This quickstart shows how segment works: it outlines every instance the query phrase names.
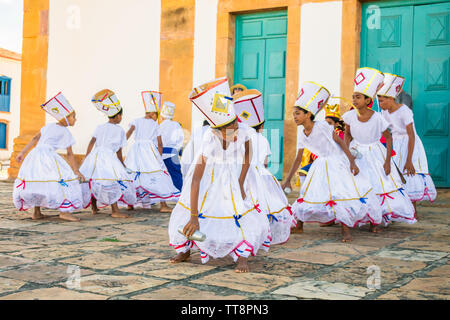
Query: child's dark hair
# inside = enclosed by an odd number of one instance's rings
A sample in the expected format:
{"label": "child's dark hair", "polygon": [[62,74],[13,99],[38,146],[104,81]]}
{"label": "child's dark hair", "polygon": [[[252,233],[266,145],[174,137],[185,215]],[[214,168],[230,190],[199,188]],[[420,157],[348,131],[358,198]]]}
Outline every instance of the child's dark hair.
{"label": "child's dark hair", "polygon": [[343,120],[339,118],[331,116],[327,116],[326,118],[330,119],[337,124],[337,128],[342,131],[345,131],[345,124]]}
{"label": "child's dark hair", "polygon": [[[302,108],[295,106],[304,113],[306,114],[310,111],[308,111]],[[311,113],[310,118],[311,121],[314,121],[315,117],[315,115]]]}
{"label": "child's dark hair", "polygon": [[259,131],[264,124],[265,123],[265,119],[263,122],[258,125],[253,127],[256,131]]}
{"label": "child's dark hair", "polygon": [[232,125],[233,124],[237,121],[237,118],[234,119],[234,120],[227,124],[223,126],[217,128],[213,128],[220,131],[221,129],[225,129]]}
{"label": "child's dark hair", "polygon": [[113,116],[109,117],[109,119],[115,119],[118,115],[122,115],[123,113],[123,109],[121,109],[118,113]]}
{"label": "child's dark hair", "polygon": [[206,120],[204,120],[202,126],[209,126],[210,125],[208,121]]}

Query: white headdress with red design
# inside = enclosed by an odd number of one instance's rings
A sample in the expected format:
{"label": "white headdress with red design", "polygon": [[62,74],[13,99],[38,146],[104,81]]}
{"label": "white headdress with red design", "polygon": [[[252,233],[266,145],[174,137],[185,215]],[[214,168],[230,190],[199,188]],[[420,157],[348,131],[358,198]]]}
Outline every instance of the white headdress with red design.
{"label": "white headdress with red design", "polygon": [[354,92],[363,94],[373,99],[376,95],[378,91],[383,85],[384,76],[383,73],[376,69],[365,67],[357,70],[356,75],[354,79]]}
{"label": "white headdress with red design", "polygon": [[385,96],[395,98],[399,95],[401,91],[405,81],[405,78],[404,78],[400,76],[388,73],[384,73],[384,78],[383,85],[379,91],[378,90],[377,95]]}
{"label": "white headdress with red design", "polygon": [[157,112],[159,115],[162,104],[162,94],[161,92],[153,91],[144,91],[141,93],[146,113],[151,112]]}
{"label": "white headdress with red design", "polygon": [[97,109],[105,114],[109,117],[113,117],[122,110],[120,103],[117,97],[113,91],[108,89],[104,89],[95,94],[91,101],[93,102]]}
{"label": "white headdress with red design", "polygon": [[241,122],[246,123],[250,126],[254,127],[264,122],[265,118],[264,117],[263,98],[261,92],[255,89],[250,89],[239,92],[233,95],[233,99],[234,107],[236,115]]}
{"label": "white headdress with red design", "polygon": [[63,119],[72,113],[74,110],[68,101],[62,93],[60,92],[41,106],[43,110],[44,110],[52,116],[57,120],[59,121]]}
{"label": "white headdress with red design", "polygon": [[294,106],[299,107],[307,111],[310,111],[315,116],[326,104],[330,96],[330,92],[324,87],[314,82],[308,81],[304,82],[300,88],[300,91],[295,103]]}
{"label": "white headdress with red design", "polygon": [[228,82],[227,78],[223,77],[212,81],[210,81],[195,88],[190,93],[189,98],[202,113],[213,128],[217,128],[230,123],[236,119],[236,116]]}

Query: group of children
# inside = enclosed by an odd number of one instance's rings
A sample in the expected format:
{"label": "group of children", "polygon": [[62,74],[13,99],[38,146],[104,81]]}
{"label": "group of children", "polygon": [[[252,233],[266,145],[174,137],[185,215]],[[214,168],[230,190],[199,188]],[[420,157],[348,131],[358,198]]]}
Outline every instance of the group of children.
{"label": "group of children", "polygon": [[[132,122],[127,133],[119,126],[122,110],[115,94],[108,90],[101,91],[92,98],[96,107],[108,115],[109,121],[97,128],[89,145],[86,158],[80,168],[74,171],[54,150],[66,147],[69,163],[76,168],[71,146],[75,141],[66,127],[75,124],[75,113],[63,96],[59,94],[42,107],[60,122],[45,126],[18,156],[19,162],[34,144],[39,143],[24,161],[15,184],[14,201],[19,210],[35,207],[34,218],[42,218],[39,207],[60,209],[62,219],[77,220],[69,212],[90,204],[94,214],[99,206],[112,205],[113,217],[127,217],[117,209],[120,203],[132,209],[135,205],[147,207],[156,202],[162,202],[161,211],[167,211],[164,200],[178,201],[171,212],[168,231],[170,243],[177,253],[169,262],[178,263],[188,259],[192,250],[199,250],[202,262],[230,255],[237,263],[236,272],[249,272],[248,259],[260,249],[267,251],[271,245],[286,243],[291,233],[303,232],[304,222],[317,222],[324,226],[340,223],[344,242],[353,240],[349,229],[368,224],[370,232],[380,232],[379,225],[397,222],[416,223],[416,201],[436,199],[436,190],[428,172],[426,155],[422,143],[415,130],[412,113],[406,106],[395,103],[395,99],[402,89],[404,78],[369,68],[359,68],[355,76],[351,110],[340,115],[339,104],[328,104],[334,98],[326,88],[314,82],[303,83],[293,108],[294,121],[301,129],[298,136],[297,155],[284,183],[280,184],[267,168],[270,146],[263,134],[265,120],[262,94],[257,90],[241,86],[230,89],[227,78],[219,78],[194,88],[188,97],[205,117],[202,127],[194,130],[181,158],[181,164],[176,161],[184,138],[176,134],[179,124],[165,120],[160,126],[152,119],[162,102],[161,96],[154,92],[143,92],[146,116]],[[290,206],[284,191],[290,189],[292,179],[300,166],[306,176],[302,182],[298,199]],[[122,149],[134,132],[135,142],[123,162]],[[174,105],[167,102],[160,113],[167,118],[173,117]],[[315,116],[326,107],[326,121],[315,121]],[[171,143],[161,138],[163,130],[172,133]],[[206,236],[201,242],[191,237],[199,230]],[[377,98],[382,112],[370,109]]]}

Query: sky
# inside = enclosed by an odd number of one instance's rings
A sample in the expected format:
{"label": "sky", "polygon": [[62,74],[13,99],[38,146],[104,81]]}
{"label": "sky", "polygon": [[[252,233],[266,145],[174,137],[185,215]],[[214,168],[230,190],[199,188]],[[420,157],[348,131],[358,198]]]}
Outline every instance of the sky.
{"label": "sky", "polygon": [[22,40],[23,18],[23,0],[0,0],[0,48],[1,48],[20,53],[22,52]]}

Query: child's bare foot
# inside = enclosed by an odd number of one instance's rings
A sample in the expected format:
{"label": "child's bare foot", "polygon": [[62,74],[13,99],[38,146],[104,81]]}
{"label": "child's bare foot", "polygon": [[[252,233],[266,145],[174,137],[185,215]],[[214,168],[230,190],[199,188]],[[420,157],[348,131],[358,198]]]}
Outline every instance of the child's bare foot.
{"label": "child's bare foot", "polygon": [[161,202],[160,212],[165,213],[170,213],[172,212],[172,208],[169,207],[165,202]]}
{"label": "child's bare foot", "polygon": [[34,211],[32,215],[32,220],[38,220],[47,218],[48,216],[42,214],[40,208],[41,207],[35,207]]}
{"label": "child's bare foot", "polygon": [[345,242],[350,242],[352,241],[352,237],[350,233],[350,229],[346,226],[342,224],[342,231],[343,239],[340,241]]}
{"label": "child's bare foot", "polygon": [[186,261],[190,256],[190,250],[184,253],[179,253],[175,256],[170,259],[170,263],[178,263]]}
{"label": "child's bare foot", "polygon": [[118,207],[117,203],[115,203],[111,205],[112,211],[112,217],[115,218],[130,218],[130,215],[120,212],[119,208]]}
{"label": "child's bare foot", "polygon": [[303,222],[299,221],[297,222],[297,226],[293,228],[291,228],[291,234],[295,234],[299,233],[297,234],[303,233]]}
{"label": "child's bare foot", "polygon": [[248,258],[239,257],[237,262],[238,264],[235,270],[236,273],[246,273],[250,271],[249,269],[248,262]]}
{"label": "child's bare foot", "polygon": [[99,214],[99,210],[96,204],[96,200],[92,198],[91,203],[91,210],[93,215]]}
{"label": "child's bare foot", "polygon": [[382,232],[382,229],[381,229],[376,226],[372,224],[370,224],[370,226],[369,231],[373,233],[378,233]]}
{"label": "child's bare foot", "polygon": [[133,211],[134,210],[134,206],[130,205],[128,205],[127,210],[129,211]]}
{"label": "child's bare foot", "polygon": [[82,220],[79,218],[75,217],[72,213],[68,212],[61,212],[59,215],[59,217],[60,219],[72,222],[79,222]]}

